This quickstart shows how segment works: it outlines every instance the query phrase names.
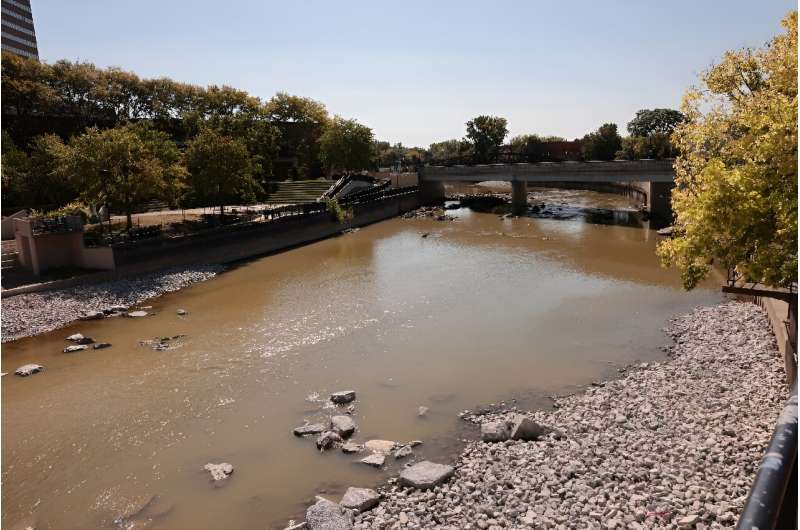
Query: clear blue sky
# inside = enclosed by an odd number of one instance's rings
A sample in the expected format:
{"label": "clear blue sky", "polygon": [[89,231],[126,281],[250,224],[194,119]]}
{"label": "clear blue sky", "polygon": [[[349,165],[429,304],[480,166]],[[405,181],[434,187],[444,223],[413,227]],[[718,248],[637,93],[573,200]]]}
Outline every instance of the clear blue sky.
{"label": "clear blue sky", "polygon": [[331,112],[370,125],[379,139],[425,146],[434,141],[463,136],[465,121],[481,113],[507,117],[511,134],[531,132],[576,138],[605,122],[615,122],[623,129],[638,108],[678,107],[683,91],[727,49],[761,45],[780,30],[779,19],[797,4],[788,0],[586,0],[497,2],[479,1],[370,1],[100,0],[31,0],[41,57],[49,62],[64,58],[117,66],[146,77],[166,76],[195,84],[228,84],[267,99],[279,90],[323,101]]}

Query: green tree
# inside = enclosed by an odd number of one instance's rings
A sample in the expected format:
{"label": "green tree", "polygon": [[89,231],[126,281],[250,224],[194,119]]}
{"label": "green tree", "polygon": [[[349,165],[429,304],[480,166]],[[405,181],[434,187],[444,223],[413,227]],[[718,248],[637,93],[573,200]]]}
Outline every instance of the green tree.
{"label": "green tree", "polygon": [[68,177],[80,191],[85,202],[98,204],[105,203],[114,208],[119,208],[126,214],[126,229],[132,228],[132,214],[135,206],[153,198],[171,200],[176,197],[186,173],[185,169],[180,163],[180,152],[166,134],[155,130],[145,123],[139,123],[103,130],[91,127],[83,134],[72,139],[64,153],[61,167],[57,174]]}
{"label": "green tree", "polygon": [[347,120],[336,116],[325,131],[320,140],[320,156],[324,166],[331,171],[341,170],[346,171],[359,171],[371,167],[373,152],[373,133],[370,128],[361,124],[354,120]]}
{"label": "green tree", "polygon": [[471,156],[472,152],[472,145],[467,141],[459,139],[451,139],[440,142],[432,143],[429,147],[430,158],[435,162],[444,162]]}
{"label": "green tree", "polygon": [[676,128],[673,139],[680,152],[675,164],[676,184],[672,197],[675,237],[659,244],[658,253],[664,264],[679,267],[685,288],[692,288],[708,274],[712,263],[737,270],[747,280],[774,286],[788,286],[797,280],[797,144],[798,138],[797,107],[797,11],[792,11],[781,22],[787,32],[777,35],[766,48],[725,53],[721,61],[701,76],[703,87],[689,90],[684,97],[682,109],[688,120]]}
{"label": "green tree", "polygon": [[599,127],[599,129],[595,132],[585,135],[582,141],[582,153],[585,160],[613,160],[616,154],[621,149],[622,140],[617,131],[617,125],[612,123],[606,123]]}
{"label": "green tree", "polygon": [[189,143],[184,154],[185,162],[190,174],[189,182],[198,199],[211,200],[219,207],[221,219],[224,215],[224,207],[227,201],[235,197],[251,197],[258,190],[259,186],[252,176],[259,171],[258,164],[249,153],[246,143],[241,139],[227,136],[210,127],[205,127]]}
{"label": "green tree", "polygon": [[496,160],[500,148],[508,132],[506,119],[501,117],[480,115],[466,123],[467,132],[466,135],[466,140],[471,143],[476,160],[480,163],[486,163]]}
{"label": "green tree", "polygon": [[510,143],[513,153],[517,156],[523,157],[526,162],[538,162],[543,159],[544,151],[544,146],[540,137],[532,134],[526,134],[524,135],[519,135],[511,139]]}
{"label": "green tree", "polygon": [[310,171],[315,172],[319,169],[320,161],[320,140],[325,130],[331,121],[326,108],[323,104],[310,98],[290,95],[286,93],[279,92],[265,104],[265,111],[270,120],[281,130],[280,149],[286,156],[295,156],[299,167],[297,172],[304,176]]}
{"label": "green tree", "polygon": [[616,154],[616,158],[630,160],[671,158],[676,156],[677,152],[670,139],[670,135],[663,133],[653,133],[647,136],[631,136],[622,138],[621,148]]}
{"label": "green tree", "polygon": [[673,132],[676,126],[685,120],[685,116],[677,110],[662,108],[655,109],[642,109],[637,112],[633,120],[628,123],[627,130],[631,136],[645,137],[658,133],[669,135]]}

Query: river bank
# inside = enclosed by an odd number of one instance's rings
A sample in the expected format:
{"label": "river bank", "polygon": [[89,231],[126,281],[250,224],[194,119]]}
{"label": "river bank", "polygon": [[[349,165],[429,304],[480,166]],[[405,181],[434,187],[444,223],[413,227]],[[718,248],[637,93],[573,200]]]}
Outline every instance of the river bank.
{"label": "river bank", "polygon": [[[729,302],[699,309],[674,319],[668,332],[675,342],[666,361],[637,364],[620,379],[590,388],[584,393],[555,399],[556,410],[527,413],[530,419],[555,430],[540,441],[469,442],[458,459],[453,479],[425,493],[398,486],[395,478],[379,491],[383,497],[379,506],[356,517],[354,528],[698,528],[734,527],[786,394],[785,379],[774,338],[763,310],[751,303]],[[482,424],[506,420],[510,414],[467,416],[467,420]]]}
{"label": "river bank", "polygon": [[149,299],[184,288],[194,283],[211,279],[224,269],[219,265],[198,265],[189,267],[171,268],[152,273],[100,283],[38,293],[28,293],[2,299],[2,343],[43,333],[57,329],[77,320],[89,312],[97,311],[102,312],[113,307],[129,307]]}

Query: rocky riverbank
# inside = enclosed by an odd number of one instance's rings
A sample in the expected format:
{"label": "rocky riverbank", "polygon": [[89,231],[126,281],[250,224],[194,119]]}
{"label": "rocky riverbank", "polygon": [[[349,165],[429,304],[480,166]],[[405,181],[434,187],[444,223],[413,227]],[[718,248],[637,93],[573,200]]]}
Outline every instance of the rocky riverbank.
{"label": "rocky riverbank", "polygon": [[91,312],[103,312],[111,308],[128,307],[148,299],[178,290],[194,283],[211,279],[224,269],[219,265],[200,265],[191,267],[173,268],[153,273],[106,282],[38,293],[29,293],[2,299],[2,341],[5,342],[50,331],[64,326]]}
{"label": "rocky riverbank", "polygon": [[[598,384],[579,394],[555,399],[556,410],[530,412],[526,416],[549,430],[537,441],[470,442],[459,457],[451,480],[426,491],[402,486],[396,478],[379,490],[380,502],[363,512],[339,519],[336,528],[450,528],[454,529],[557,528],[685,528],[708,529],[733,527],[742,508],[760,460],[788,392],[775,341],[763,311],[752,303],[729,302],[701,309],[673,320],[669,332],[675,341],[666,360],[639,364],[625,371],[621,379]],[[504,412],[487,415],[465,415],[465,420],[485,424],[508,421],[516,416]],[[306,521],[309,529],[323,528],[314,519]]]}

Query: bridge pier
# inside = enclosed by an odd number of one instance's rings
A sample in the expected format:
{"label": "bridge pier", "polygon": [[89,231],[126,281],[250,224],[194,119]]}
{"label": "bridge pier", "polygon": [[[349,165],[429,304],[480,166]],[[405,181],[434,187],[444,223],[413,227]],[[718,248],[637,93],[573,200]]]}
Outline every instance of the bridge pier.
{"label": "bridge pier", "polygon": [[667,182],[649,182],[649,190],[647,194],[647,204],[654,227],[663,227],[671,225],[673,220],[673,214],[671,204],[671,191],[675,183]]}
{"label": "bridge pier", "polygon": [[512,211],[514,215],[522,215],[526,213],[528,205],[527,202],[527,181],[522,181],[514,180],[511,182],[512,186]]}
{"label": "bridge pier", "polygon": [[435,205],[442,204],[445,199],[445,194],[444,183],[440,181],[432,181],[424,179],[420,174],[418,182],[419,188],[418,194],[420,205]]}

